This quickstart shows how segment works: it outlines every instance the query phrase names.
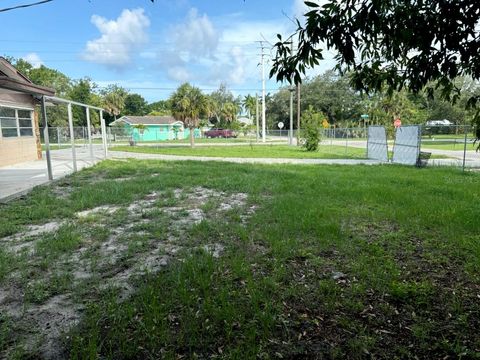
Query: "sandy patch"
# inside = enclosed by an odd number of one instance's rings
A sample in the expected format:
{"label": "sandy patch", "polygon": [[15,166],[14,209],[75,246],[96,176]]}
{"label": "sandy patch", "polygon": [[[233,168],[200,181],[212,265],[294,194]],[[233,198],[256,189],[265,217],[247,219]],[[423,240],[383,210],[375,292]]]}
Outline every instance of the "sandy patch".
{"label": "sandy patch", "polygon": [[[190,189],[174,189],[173,194],[176,204],[172,206],[162,206],[160,201],[173,193],[154,191],[124,206],[104,205],[78,212],[72,220],[72,224],[81,223],[83,219],[93,215],[103,215],[95,218],[96,226],[108,226],[107,219],[121,209],[126,210],[128,214],[121,226],[111,228],[107,239],[98,244],[85,236],[83,247],[64,255],[50,267],[70,273],[76,287],[99,276],[102,281],[92,288],[93,292],[114,286],[119,289],[119,302],[127,299],[136,291],[135,282],[138,277],[146,274],[159,272],[171,263],[199,249],[203,249],[215,258],[221,257],[226,251],[225,244],[214,242],[204,245],[195,244],[188,237],[188,231],[195,225],[205,221],[223,219],[228,223],[225,213],[233,209],[238,209],[243,224],[258,210],[256,205],[248,205],[248,195],[244,193],[228,193],[201,187]],[[33,351],[41,338],[40,353],[46,359],[58,359],[64,357],[61,341],[62,334],[77,324],[81,318],[83,305],[74,302],[68,294],[62,294],[51,297],[43,304],[29,304],[25,311],[22,288],[13,284],[21,279],[10,279],[13,285],[5,286],[0,286],[0,312],[19,321],[23,324],[29,324],[30,333],[18,335],[18,344],[22,344]],[[19,253],[34,248],[36,238],[48,233],[57,231],[65,222],[53,221],[45,224],[29,226],[22,232],[0,240],[0,245],[5,242],[11,252]],[[160,220],[165,226],[164,230],[154,229],[166,232],[158,240],[147,228],[156,221],[156,216],[160,216]],[[128,181],[129,177],[116,179],[116,181]],[[144,214],[154,214],[150,218]],[[102,272],[96,275],[97,268]],[[141,230],[135,231],[137,225]]]}
{"label": "sandy patch", "polygon": [[118,206],[106,205],[102,205],[104,206],[99,206],[95,208],[82,211],[76,213],[77,218],[84,218],[94,214],[97,214],[110,215],[114,213],[121,208]]}

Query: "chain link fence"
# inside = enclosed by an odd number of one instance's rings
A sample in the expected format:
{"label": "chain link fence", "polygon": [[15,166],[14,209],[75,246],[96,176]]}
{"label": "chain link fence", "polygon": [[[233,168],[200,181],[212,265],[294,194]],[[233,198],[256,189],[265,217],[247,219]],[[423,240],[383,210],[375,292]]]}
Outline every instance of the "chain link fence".
{"label": "chain link fence", "polygon": [[[443,126],[422,126],[421,150],[425,152],[432,152],[432,163],[461,165],[464,157],[467,164],[477,167],[480,162],[480,153],[475,152],[475,128],[469,125],[445,125]],[[107,127],[107,145],[112,151],[117,146],[187,146],[189,142],[189,132],[173,130],[149,129],[142,135],[135,136],[129,129],[117,127]],[[337,156],[345,155],[346,157],[352,155],[366,157],[367,143],[367,127],[348,128],[330,127],[321,129],[321,147],[330,147],[329,152],[338,152]],[[196,144],[213,145],[220,143],[229,143],[233,144],[262,142],[262,132],[248,131],[225,130],[217,136],[208,136],[208,128],[194,130]],[[51,150],[71,148],[72,141],[68,127],[52,127],[48,128]],[[290,131],[286,129],[271,129],[266,131],[266,142],[270,144],[288,145],[292,136],[292,144],[297,144],[297,130]],[[74,143],[77,148],[88,148],[89,144],[87,127],[74,127]],[[92,128],[91,139],[93,145],[99,147],[102,143],[100,128]],[[388,150],[392,151],[394,143],[395,130],[392,125],[387,127]],[[441,162],[440,159],[451,160]]]}

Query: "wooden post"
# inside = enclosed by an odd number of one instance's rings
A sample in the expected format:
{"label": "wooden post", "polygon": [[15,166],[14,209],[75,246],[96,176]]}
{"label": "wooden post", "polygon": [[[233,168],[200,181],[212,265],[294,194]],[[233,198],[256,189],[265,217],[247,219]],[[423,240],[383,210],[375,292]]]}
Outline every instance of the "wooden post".
{"label": "wooden post", "polygon": [[38,112],[34,110],[33,113],[33,118],[34,126],[33,126],[37,149],[37,157],[38,159],[42,159],[42,147],[40,133],[39,125]]}

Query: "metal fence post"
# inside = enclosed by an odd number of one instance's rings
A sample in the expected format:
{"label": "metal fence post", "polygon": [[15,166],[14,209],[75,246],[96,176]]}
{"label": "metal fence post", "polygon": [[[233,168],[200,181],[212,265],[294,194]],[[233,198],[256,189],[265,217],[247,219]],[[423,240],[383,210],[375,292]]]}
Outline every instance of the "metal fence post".
{"label": "metal fence post", "polygon": [[86,112],[87,130],[87,135],[89,146],[89,148],[91,160],[95,159],[94,158],[93,148],[91,136],[91,125],[90,114],[90,110],[87,106],[86,108]]}
{"label": "metal fence post", "polygon": [[53,175],[51,161],[50,146],[49,142],[48,125],[48,120],[46,108],[46,103],[45,98],[46,97],[42,96],[42,114],[44,122],[44,136],[46,152],[47,170],[48,178],[49,180],[53,180]]}
{"label": "metal fence post", "polygon": [[105,160],[108,156],[107,139],[107,138],[105,121],[103,117],[103,110],[100,110],[99,112],[100,116],[101,130],[102,136],[102,140],[104,152],[104,156]]}
{"label": "metal fence post", "polygon": [[59,127],[56,128],[57,132],[57,139],[58,147],[60,150],[61,146],[61,132]]}
{"label": "metal fence post", "polygon": [[72,150],[73,170],[75,173],[77,170],[76,154],[75,143],[75,138],[73,124],[72,105],[69,103],[67,106],[68,116],[70,135],[71,144]]}
{"label": "metal fence post", "polygon": [[345,154],[349,153],[348,152],[348,128],[346,128],[345,131],[345,140],[346,138],[345,145]]}

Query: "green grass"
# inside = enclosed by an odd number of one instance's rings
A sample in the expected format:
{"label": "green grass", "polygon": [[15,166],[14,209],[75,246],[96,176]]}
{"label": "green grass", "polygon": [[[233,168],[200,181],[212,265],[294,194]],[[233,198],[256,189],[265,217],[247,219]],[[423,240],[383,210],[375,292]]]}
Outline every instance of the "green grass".
{"label": "green grass", "polygon": [[[464,139],[458,139],[455,141],[454,139],[448,140],[438,140],[432,141],[423,139],[421,144],[422,148],[429,149],[449,150],[462,151],[464,150]],[[467,144],[467,151],[471,151],[476,149],[476,147],[473,143],[469,142]]]}
{"label": "green grass", "polygon": [[[196,138],[195,143],[207,144],[210,143],[216,144],[217,143],[245,143],[256,142],[256,138],[251,136],[245,137],[241,136],[236,138]],[[187,139],[167,140],[163,140],[139,141],[139,143],[154,143],[156,142],[160,144],[189,144],[191,140]],[[277,139],[274,137],[269,137],[266,142],[270,142],[279,141],[286,142],[285,138]]]}
{"label": "green grass", "polygon": [[129,146],[119,146],[111,148],[112,151],[123,151],[144,153],[172,155],[219,157],[263,158],[287,158],[310,159],[336,159],[355,158],[360,159],[365,158],[365,150],[360,148],[348,147],[325,145],[321,145],[318,151],[314,152],[309,152],[300,147],[281,145],[254,145],[250,146],[228,146],[220,147],[216,146],[208,147],[197,147],[193,148],[187,147],[157,147],[137,146],[133,147]]}
{"label": "green grass", "polygon": [[[76,225],[63,225],[55,235],[42,237],[32,258],[20,257],[14,262],[0,252],[0,274],[24,268],[35,281],[24,289],[27,303],[42,303],[49,297],[69,290],[86,307],[81,323],[64,339],[71,359],[209,358],[231,359],[310,358],[478,358],[480,346],[478,290],[480,286],[480,238],[478,224],[480,216],[480,175],[441,168],[418,169],[400,166],[277,166],[218,163],[141,161],[118,162],[107,161],[63,180],[54,186],[70,187],[72,192],[65,199],[52,196],[49,187],[37,187],[29,197],[11,203],[1,209],[0,230],[9,225],[4,235],[32,222],[41,223],[54,218],[72,220],[73,212],[107,204],[127,206],[133,201],[155,191],[166,192],[156,206],[177,206],[186,199],[173,197],[173,189],[201,186],[227,193],[246,193],[257,211],[242,226],[239,213],[233,210],[219,218],[213,217],[189,228],[180,236],[182,245],[195,245],[158,273],[138,278],[132,296],[121,301],[119,290],[111,288],[100,290],[108,270],[97,264],[98,276],[76,289],[65,272],[64,256],[82,246],[96,247],[108,238],[95,225],[110,231],[122,226],[129,216],[121,211],[103,218],[99,214]],[[164,214],[160,211],[144,214],[155,221],[137,226],[142,233],[125,234],[124,239],[133,255],[131,259],[122,259],[124,266],[139,261],[134,255],[138,248],[148,246],[148,241],[164,241],[174,230],[166,231]],[[16,323],[0,317],[0,352],[20,334]],[[213,241],[223,243],[226,251],[217,259],[197,247]],[[213,212],[213,203],[205,203],[204,212]],[[49,268],[41,268],[44,256],[48,258]],[[0,288],[14,280],[3,278]],[[130,180],[116,182],[121,176]]]}

